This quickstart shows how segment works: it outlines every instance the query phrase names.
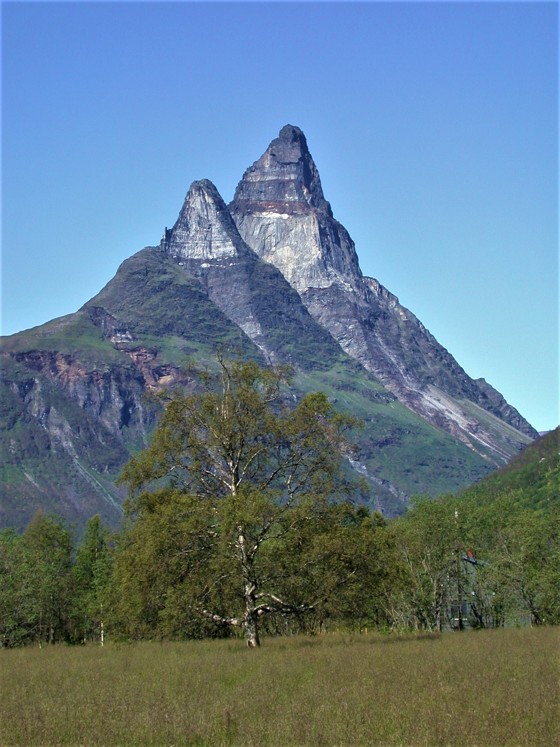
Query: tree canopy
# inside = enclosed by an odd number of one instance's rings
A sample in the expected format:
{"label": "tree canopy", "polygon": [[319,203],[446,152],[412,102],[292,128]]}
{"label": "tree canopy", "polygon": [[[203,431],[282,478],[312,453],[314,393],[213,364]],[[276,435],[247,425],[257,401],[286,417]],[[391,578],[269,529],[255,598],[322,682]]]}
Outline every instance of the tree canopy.
{"label": "tree canopy", "polygon": [[[267,614],[298,615],[313,608],[318,601],[314,596],[294,600],[292,595],[279,596],[283,585],[271,561],[281,541],[302,553],[310,549],[301,543],[310,526],[324,525],[326,515],[332,514],[329,502],[342,487],[341,460],[351,450],[343,435],[354,422],[335,412],[323,393],[308,394],[295,405],[282,396],[282,385],[290,381],[287,369],[262,369],[253,362],[230,362],[220,359],[219,385],[215,389],[209,377],[203,392],[171,397],[150,446],[127,465],[122,474],[132,494],[127,509],[136,516],[136,531],[139,535],[162,519],[173,504],[170,521],[176,513],[183,518],[181,537],[174,552],[182,557],[175,571],[183,578],[183,604],[192,616],[204,617],[219,626],[240,626],[250,647],[259,646],[259,620]],[[169,548],[165,554],[168,561],[173,553]],[[127,575],[122,567],[117,572]]]}

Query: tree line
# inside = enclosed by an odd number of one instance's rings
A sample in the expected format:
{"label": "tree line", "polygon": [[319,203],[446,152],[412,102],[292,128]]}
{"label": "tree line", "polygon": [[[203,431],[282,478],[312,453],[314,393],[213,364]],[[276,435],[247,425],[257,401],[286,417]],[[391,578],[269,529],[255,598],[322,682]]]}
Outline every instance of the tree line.
{"label": "tree line", "polygon": [[353,453],[349,436],[358,423],[336,412],[322,393],[309,394],[295,405],[287,395],[291,373],[285,368],[260,369],[255,363],[220,360],[218,378],[208,375],[200,392],[170,396],[149,447],[129,461],[120,478],[129,490],[124,528],[113,534],[96,515],[89,521],[79,542],[60,518],[37,513],[21,536],[10,530],[0,533],[0,646],[125,639],[178,639],[242,635],[250,647],[259,646],[261,635],[312,633],[339,628],[358,630],[435,630],[501,626],[508,624],[558,624],[560,620],[560,572],[559,513],[556,501],[537,511],[527,506],[526,487],[506,489],[489,499],[478,492],[463,497],[417,498],[405,516],[391,521],[352,502],[354,486],[345,465]]}

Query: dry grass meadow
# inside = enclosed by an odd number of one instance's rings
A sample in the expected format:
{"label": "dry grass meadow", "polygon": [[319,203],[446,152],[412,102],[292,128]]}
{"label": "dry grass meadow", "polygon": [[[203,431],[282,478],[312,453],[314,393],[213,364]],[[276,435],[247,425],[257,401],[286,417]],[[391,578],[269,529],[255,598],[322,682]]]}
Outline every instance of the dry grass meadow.
{"label": "dry grass meadow", "polygon": [[559,743],[559,654],[560,632],[557,627],[470,632],[418,637],[332,634],[323,636],[265,639],[260,650],[250,651],[238,640],[70,647],[31,648],[0,651],[0,745],[49,746],[54,745],[157,746],[319,746],[398,745],[407,746],[553,747]]}

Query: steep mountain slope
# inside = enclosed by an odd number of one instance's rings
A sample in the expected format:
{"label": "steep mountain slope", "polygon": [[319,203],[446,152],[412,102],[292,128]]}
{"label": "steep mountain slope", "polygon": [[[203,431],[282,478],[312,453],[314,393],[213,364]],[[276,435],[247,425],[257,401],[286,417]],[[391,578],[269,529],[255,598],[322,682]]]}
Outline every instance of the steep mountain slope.
{"label": "steep mountain slope", "polygon": [[287,126],[253,171],[245,173],[230,212],[214,186],[206,180],[192,183],[174,227],[166,231],[159,247],[146,247],[123,263],[113,279],[76,313],[2,340],[1,450],[2,470],[0,525],[23,526],[38,507],[55,510],[80,525],[96,511],[113,525],[119,521],[123,496],[114,479],[130,455],[147,443],[160,406],[147,394],[165,388],[198,386],[194,363],[211,369],[218,349],[256,359],[262,364],[290,363],[296,371],[292,396],[323,389],[337,407],[364,419],[365,429],[357,434],[361,455],[348,466],[368,482],[369,490],[356,497],[391,516],[403,512],[411,494],[457,490],[479,478],[531,440],[531,429],[490,387],[471,381],[414,317],[374,280],[362,277],[353,245],[345,229],[336,222],[322,193],[319,176],[300,131]]}
{"label": "steep mountain slope", "polygon": [[[350,359],[312,319],[279,272],[250,254],[233,270],[231,264],[196,267],[201,260],[188,260],[192,272],[209,273],[198,279],[185,268],[185,257],[176,259],[157,248],[146,248],[123,263],[113,280],[78,312],[3,341],[2,462],[1,525],[24,526],[38,507],[56,511],[78,524],[98,512],[112,525],[119,521],[123,496],[113,481],[132,452],[146,444],[158,411],[145,393],[176,386],[196,387],[196,373],[186,366],[191,362],[211,366],[217,349],[227,349],[265,363],[263,356],[297,367],[294,392],[325,390],[337,407],[365,418],[365,429],[357,435],[362,452],[352,467],[369,482],[372,490],[361,498],[390,516],[404,511],[409,494],[455,489],[483,475],[490,467],[466,447],[409,412],[363,368]],[[261,343],[258,348],[209,297],[205,286],[217,294],[229,273],[236,278],[239,302],[230,312],[241,321],[252,307],[252,322],[246,329]],[[280,296],[280,301],[269,310],[269,300]]]}
{"label": "steep mountain slope", "polygon": [[371,372],[410,409],[429,422],[444,429],[498,465],[538,434],[487,382],[472,380],[411,312],[400,305],[397,298],[374,279],[362,275],[353,243],[346,229],[333,218],[331,207],[324,197],[317,169],[309,152],[305,137],[299,128],[287,124],[259,159],[247,170],[236,191],[230,210],[242,237],[261,258],[275,265],[297,291],[313,317],[330,332],[345,351]]}

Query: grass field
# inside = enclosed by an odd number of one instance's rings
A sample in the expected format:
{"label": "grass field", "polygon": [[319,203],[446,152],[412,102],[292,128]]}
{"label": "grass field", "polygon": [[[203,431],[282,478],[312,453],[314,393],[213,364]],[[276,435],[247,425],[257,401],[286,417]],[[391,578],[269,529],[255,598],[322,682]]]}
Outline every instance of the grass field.
{"label": "grass field", "polygon": [[279,745],[378,745],[429,746],[442,745],[492,747],[515,745],[554,747],[559,743],[559,629],[542,628],[455,633],[423,638],[333,634],[323,636],[265,639],[260,650],[250,651],[238,640],[176,643],[37,648],[0,651],[0,744],[33,746],[64,745],[137,745],[199,745]]}

